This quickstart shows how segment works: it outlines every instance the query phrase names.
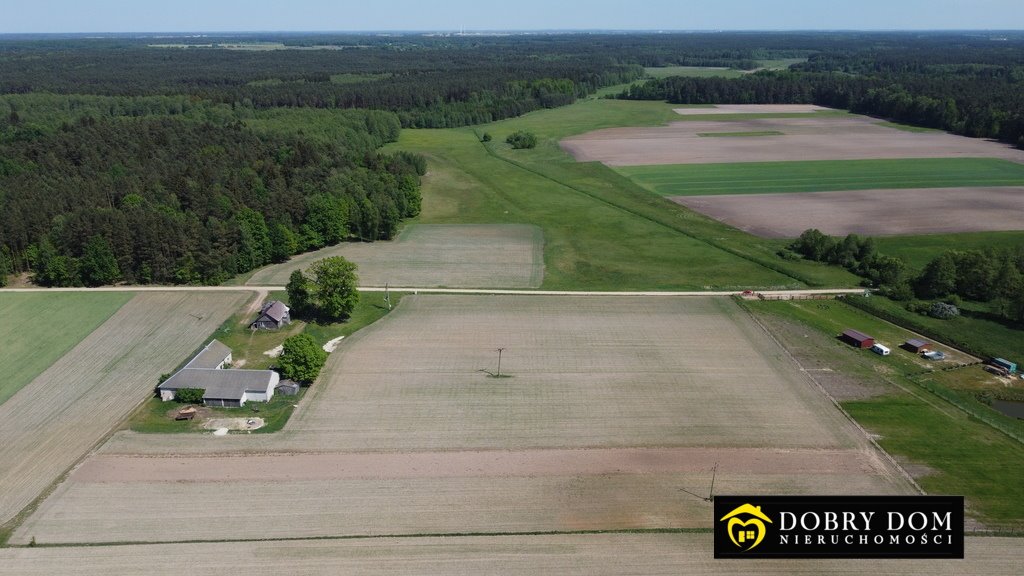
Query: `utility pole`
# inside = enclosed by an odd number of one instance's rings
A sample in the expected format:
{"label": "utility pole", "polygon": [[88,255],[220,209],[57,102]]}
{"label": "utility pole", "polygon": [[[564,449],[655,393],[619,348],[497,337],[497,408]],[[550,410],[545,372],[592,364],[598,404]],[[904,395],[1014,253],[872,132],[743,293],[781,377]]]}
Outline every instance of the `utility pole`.
{"label": "utility pole", "polygon": [[498,355],[498,364],[496,377],[499,378],[501,377],[500,369],[501,365],[501,361],[502,353],[505,348],[499,348],[497,349]]}
{"label": "utility pole", "polygon": [[385,289],[384,297],[384,301],[387,306],[389,311],[392,309],[389,290],[389,283],[386,282]]}

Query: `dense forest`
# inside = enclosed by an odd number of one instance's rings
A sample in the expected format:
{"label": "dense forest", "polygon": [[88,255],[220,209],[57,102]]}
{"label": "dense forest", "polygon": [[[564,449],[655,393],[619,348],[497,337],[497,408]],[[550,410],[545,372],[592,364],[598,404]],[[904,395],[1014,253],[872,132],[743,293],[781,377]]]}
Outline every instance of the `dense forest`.
{"label": "dense forest", "polygon": [[[453,127],[487,122],[570,103],[603,87],[637,81],[647,66],[718,66],[752,71],[742,79],[674,78],[634,85],[622,97],[685,102],[814,102],[976,136],[991,136],[1021,144],[1024,133],[1024,37],[845,32],[833,33],[625,34],[548,34],[503,36],[264,34],[179,38],[43,36],[0,37],[0,284],[8,273],[31,272],[35,281],[46,285],[101,284],[115,282],[214,283],[299,252],[343,241],[370,241],[392,237],[401,220],[419,211],[419,177],[427,170],[423,157],[381,154],[381,145],[396,140],[402,127]],[[784,72],[756,72],[765,60],[808,59]]]}
{"label": "dense forest", "polygon": [[941,129],[968,136],[993,138],[1024,147],[1024,39],[930,35],[907,37],[824,51],[811,55],[806,63],[794,65],[788,71],[760,72],[736,79],[673,77],[633,85],[619,96],[626,99],[663,100],[680,104],[734,103],[812,103],[890,119],[918,126]]}

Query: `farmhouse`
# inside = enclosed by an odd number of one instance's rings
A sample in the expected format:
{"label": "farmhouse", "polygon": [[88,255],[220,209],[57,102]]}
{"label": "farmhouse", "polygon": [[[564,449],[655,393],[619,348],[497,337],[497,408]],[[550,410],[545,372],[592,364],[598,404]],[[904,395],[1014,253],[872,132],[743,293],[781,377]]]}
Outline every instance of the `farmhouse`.
{"label": "farmhouse", "polygon": [[874,338],[858,331],[853,329],[848,329],[843,331],[840,337],[842,340],[858,348],[867,349],[871,348],[875,343]]}
{"label": "farmhouse", "polygon": [[187,388],[204,390],[203,400],[205,405],[223,407],[241,407],[248,401],[258,401],[265,402],[271,399],[279,382],[279,375],[275,372],[267,370],[246,370],[224,369],[231,361],[231,349],[214,339],[179,371],[158,386],[157,390],[164,401],[173,400],[179,390]]}
{"label": "farmhouse", "polygon": [[906,350],[916,353],[924,352],[930,349],[932,345],[928,342],[920,339],[910,339],[905,342],[902,347]]}
{"label": "farmhouse", "polygon": [[258,317],[250,324],[250,328],[254,330],[261,329],[278,329],[290,323],[290,309],[281,301],[274,300],[264,304]]}

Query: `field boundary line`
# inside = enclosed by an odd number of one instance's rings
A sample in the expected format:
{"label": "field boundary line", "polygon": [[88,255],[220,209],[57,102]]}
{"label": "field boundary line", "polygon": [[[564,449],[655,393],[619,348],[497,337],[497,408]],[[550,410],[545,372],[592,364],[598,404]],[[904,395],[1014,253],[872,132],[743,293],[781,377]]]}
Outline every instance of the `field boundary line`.
{"label": "field boundary line", "polygon": [[861,424],[846,411],[833,395],[826,390],[803,366],[782,342],[745,306],[738,304],[747,314],[769,337],[799,369],[799,370],[843,415],[849,421],[857,428],[877,451],[892,465],[898,470],[901,474],[920,494],[925,495],[925,491],[916,481],[899,463],[896,459],[883,448]]}
{"label": "field boundary line", "polygon": [[[700,297],[741,295],[742,291],[738,290],[702,291],[622,291],[578,290],[574,291],[560,290],[468,288],[448,288],[401,286],[361,286],[356,289],[361,292],[384,292],[388,290],[393,292],[439,294],[517,295],[540,296],[601,296],[620,297],[673,296]],[[284,286],[272,286],[241,285],[237,286],[104,286],[100,287],[24,288],[0,288],[0,295],[5,293],[58,292],[247,292],[280,291]],[[788,296],[839,294],[862,294],[865,288],[811,288],[787,290],[759,290],[758,293],[770,296]]]}
{"label": "field boundary line", "polygon": [[342,535],[264,538],[220,539],[175,540],[161,541],[125,541],[78,543],[40,543],[33,545],[16,545],[0,546],[0,548],[83,548],[152,545],[162,545],[218,543],[285,542],[318,541],[398,539],[425,538],[494,537],[549,536],[574,535],[631,534],[713,534],[713,528],[624,528],[613,529],[529,531],[475,532],[451,532],[429,533]]}

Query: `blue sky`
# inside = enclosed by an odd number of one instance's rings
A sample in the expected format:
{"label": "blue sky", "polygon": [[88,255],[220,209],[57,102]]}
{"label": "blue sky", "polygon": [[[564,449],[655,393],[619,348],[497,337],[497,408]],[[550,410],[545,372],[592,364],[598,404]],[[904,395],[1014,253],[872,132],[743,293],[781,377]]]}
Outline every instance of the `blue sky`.
{"label": "blue sky", "polygon": [[461,26],[468,30],[616,29],[731,30],[855,29],[1024,29],[1024,0],[535,0],[456,0],[452,1],[382,0],[341,1],[311,0],[0,0],[0,33],[178,31],[287,31],[458,30]]}

